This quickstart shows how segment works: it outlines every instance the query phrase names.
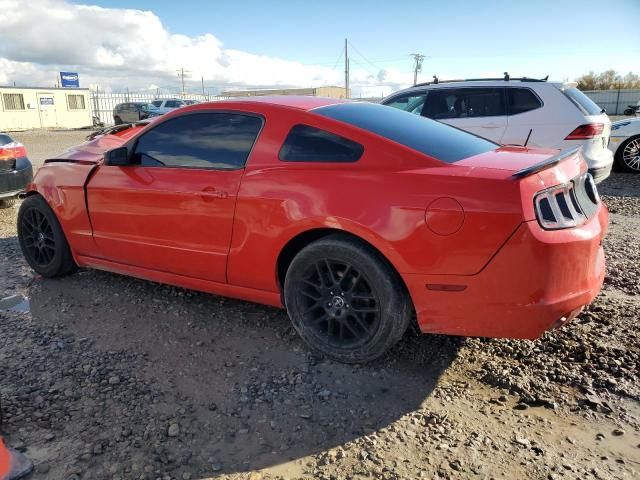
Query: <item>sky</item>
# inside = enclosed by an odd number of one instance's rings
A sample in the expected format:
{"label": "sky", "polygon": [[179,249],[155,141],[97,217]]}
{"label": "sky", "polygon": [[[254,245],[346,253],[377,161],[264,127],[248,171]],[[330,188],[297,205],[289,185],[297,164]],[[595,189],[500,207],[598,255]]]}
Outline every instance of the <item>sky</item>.
{"label": "sky", "polygon": [[112,90],[180,92],[179,68],[187,69],[186,90],[200,93],[203,81],[207,93],[216,94],[226,89],[300,87],[344,84],[344,40],[348,37],[352,96],[378,97],[412,84],[413,52],[426,55],[419,80],[428,81],[435,75],[442,79],[499,76],[507,70],[512,76],[542,77],[549,75],[552,80],[573,80],[585,72],[614,69],[621,73],[640,73],[640,0],[619,0],[615,2],[562,0],[514,1],[498,0],[394,1],[326,0],[321,2],[285,0],[201,1],[93,0],[0,0],[3,21],[0,31],[0,85],[52,86],[60,71],[78,71],[82,86]]}

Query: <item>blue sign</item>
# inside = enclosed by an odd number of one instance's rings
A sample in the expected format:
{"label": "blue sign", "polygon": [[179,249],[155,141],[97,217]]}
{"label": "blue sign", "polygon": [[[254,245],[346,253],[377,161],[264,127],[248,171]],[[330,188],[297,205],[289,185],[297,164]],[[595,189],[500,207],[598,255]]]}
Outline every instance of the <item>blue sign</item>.
{"label": "blue sign", "polygon": [[62,88],[79,88],[79,77],[78,73],[72,72],[60,72],[61,84]]}

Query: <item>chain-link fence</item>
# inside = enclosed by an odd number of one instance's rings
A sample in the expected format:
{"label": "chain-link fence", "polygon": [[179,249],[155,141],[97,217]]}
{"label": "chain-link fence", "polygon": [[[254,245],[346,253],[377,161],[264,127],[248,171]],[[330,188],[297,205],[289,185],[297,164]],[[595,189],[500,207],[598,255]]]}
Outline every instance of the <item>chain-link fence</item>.
{"label": "chain-link fence", "polygon": [[123,93],[116,93],[104,92],[97,90],[92,90],[90,103],[95,124],[100,123],[107,125],[113,125],[114,121],[113,115],[113,111],[116,105],[128,102],[141,102],[150,103],[156,100],[172,99],[191,100],[199,102],[206,102],[226,99],[227,97],[209,95],[193,94],[185,94],[185,96],[173,94],[131,93],[127,92]]}

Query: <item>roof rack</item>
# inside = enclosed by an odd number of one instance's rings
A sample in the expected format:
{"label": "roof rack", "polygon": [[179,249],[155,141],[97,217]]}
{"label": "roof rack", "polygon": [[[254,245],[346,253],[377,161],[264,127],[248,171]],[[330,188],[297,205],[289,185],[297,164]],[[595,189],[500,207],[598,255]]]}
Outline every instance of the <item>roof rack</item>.
{"label": "roof rack", "polygon": [[445,83],[463,82],[484,81],[503,81],[507,82],[510,81],[533,82],[546,82],[549,77],[548,75],[542,79],[538,79],[525,77],[511,77],[506,71],[503,77],[495,78],[473,78],[465,79],[443,80],[439,80],[435,74],[433,77],[433,82],[428,82],[420,83],[413,86],[426,86],[434,84]]}

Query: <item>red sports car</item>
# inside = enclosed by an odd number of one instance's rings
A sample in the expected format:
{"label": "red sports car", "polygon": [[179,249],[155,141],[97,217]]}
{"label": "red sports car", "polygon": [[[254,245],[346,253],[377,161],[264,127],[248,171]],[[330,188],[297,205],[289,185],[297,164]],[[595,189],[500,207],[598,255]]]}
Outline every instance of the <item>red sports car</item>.
{"label": "red sports car", "polygon": [[385,106],[310,97],[265,97],[248,100],[206,103],[180,109],[143,125],[122,125],[45,162],[30,186],[19,211],[18,232],[21,249],[32,268],[46,277],[71,273],[78,267],[97,268],[189,288],[286,308],[297,331],[308,344],[343,362],[364,362],[378,357],[400,339],[415,315],[422,332],[474,336],[532,338],[573,318],[599,292],[604,274],[603,240],[609,217],[579,151],[564,152],[501,146],[449,126]]}

